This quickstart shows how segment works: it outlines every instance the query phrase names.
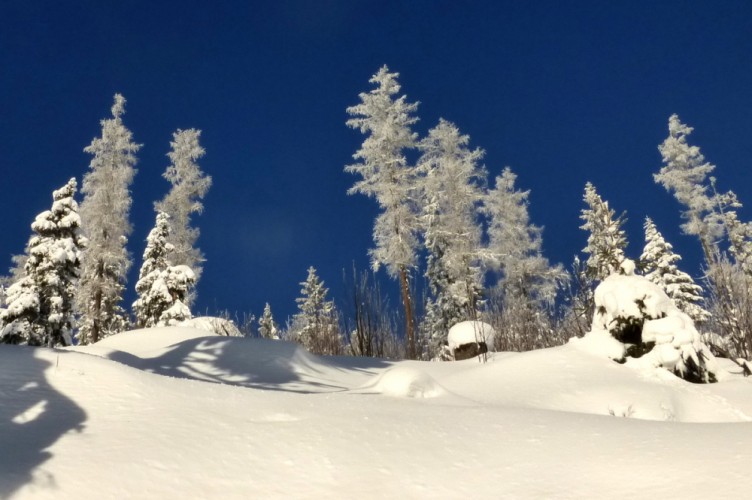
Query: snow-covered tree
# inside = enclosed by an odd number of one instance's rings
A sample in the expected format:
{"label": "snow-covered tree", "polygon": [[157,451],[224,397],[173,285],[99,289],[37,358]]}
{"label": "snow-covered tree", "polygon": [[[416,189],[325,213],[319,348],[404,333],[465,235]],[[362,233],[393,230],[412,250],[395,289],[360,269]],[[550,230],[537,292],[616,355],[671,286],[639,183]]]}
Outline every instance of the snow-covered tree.
{"label": "snow-covered tree", "polygon": [[546,313],[553,304],[560,285],[566,281],[567,274],[561,265],[551,265],[542,252],[542,229],[530,222],[528,210],[529,191],[518,191],[515,186],[517,177],[508,166],[495,181],[495,186],[486,196],[483,209],[488,218],[489,252],[492,258],[491,267],[500,273],[493,299],[498,303],[492,308],[496,313],[491,320],[499,336],[499,347],[514,349],[541,347],[549,343],[545,340],[550,330],[550,319]]}
{"label": "snow-covered tree", "polygon": [[171,163],[162,176],[171,183],[171,188],[163,200],[155,203],[155,211],[164,212],[170,216],[171,238],[174,248],[171,259],[173,265],[185,265],[192,269],[198,281],[202,272],[203,254],[195,245],[199,235],[199,229],[191,226],[190,216],[202,213],[204,207],[202,201],[212,184],[211,177],[203,173],[196,162],[205,155],[205,150],[199,145],[200,130],[193,129],[183,130],[178,129],[173,135],[170,154],[168,153]]}
{"label": "snow-covered tree", "polygon": [[673,246],[664,239],[649,216],[644,222],[645,238],[645,245],[640,260],[640,266],[646,278],[662,288],[680,310],[684,312],[697,323],[701,323],[707,320],[710,315],[702,306],[703,298],[702,288],[694,282],[690,275],[678,269],[677,263],[682,257],[673,252]]}
{"label": "snow-covered tree", "polygon": [[608,202],[603,200],[598,194],[594,186],[589,181],[586,185],[583,198],[587,206],[581,213],[580,218],[585,222],[580,228],[589,232],[587,247],[582,250],[589,255],[586,265],[591,276],[595,279],[601,281],[613,273],[619,270],[625,258],[624,251],[627,244],[625,233],[621,228],[625,221],[624,215],[615,218],[615,211],[609,208]]}
{"label": "snow-covered tree", "polygon": [[53,192],[53,203],[51,209],[39,214],[31,226],[35,234],[28,243],[23,276],[10,286],[7,292],[7,308],[0,312],[0,322],[3,326],[0,336],[1,342],[49,346],[71,345],[74,324],[73,301],[80,270],[80,258],[87,241],[80,232],[81,221],[78,211],[78,205],[74,198],[77,188],[76,179],[71,179],[62,188]]}
{"label": "snow-covered tree", "polygon": [[328,289],[324,287],[324,282],[317,276],[315,267],[309,267],[306,281],[300,283],[302,287],[300,297],[296,299],[299,311],[293,319],[294,327],[292,333],[294,340],[302,344],[306,349],[315,354],[340,354],[342,347],[342,341],[338,326],[337,313],[333,302],[327,299]]}
{"label": "snow-covered tree", "polygon": [[143,262],[135,288],[139,298],[133,303],[133,309],[136,319],[136,325],[141,328],[155,326],[164,311],[168,309],[172,303],[172,297],[164,290],[155,289],[153,294],[152,289],[162,272],[171,266],[166,257],[174,251],[174,247],[168,240],[170,233],[169,216],[163,212],[159,212],[156,217],[156,224],[147,237],[147,244],[143,256]]}
{"label": "snow-covered tree", "polygon": [[[752,352],[752,296],[752,225],[739,220],[737,211],[742,205],[733,192],[717,192],[715,178],[708,176],[716,167],[706,161],[699,148],[688,144],[687,137],[694,130],[680,121],[677,115],[669,117],[669,136],[659,147],[664,164],[654,179],[672,193],[684,208],[682,215],[686,222],[681,226],[684,232],[698,237],[705,257],[707,286],[711,318],[706,326],[732,346],[729,355],[749,358]],[[721,248],[725,238],[728,244],[727,249]],[[713,345],[720,352],[724,347]]]}
{"label": "snow-covered tree", "polygon": [[129,189],[135,174],[136,152],[142,147],[132,141],[132,133],[123,125],[122,116],[125,111],[125,100],[122,95],[116,93],[112,110],[112,118],[101,120],[102,134],[83,150],[93,156],[89,171],[84,177],[82,189],[84,196],[80,210],[84,232],[89,241],[89,246],[83,257],[81,278],[76,297],[76,306],[81,319],[78,337],[79,344],[89,344],[125,329],[128,323],[126,314],[121,305],[128,270],[133,262],[126,248],[127,237],[131,232],[129,213],[132,201]]}
{"label": "snow-covered tree", "polygon": [[707,162],[697,146],[692,146],[687,143],[687,137],[694,129],[682,123],[677,115],[673,114],[668,120],[669,136],[658,148],[661,154],[664,165],[654,177],[655,182],[663,185],[666,190],[673,193],[675,197],[685,208],[682,217],[687,221],[681,226],[685,234],[694,235],[700,239],[706,259],[710,263],[715,259],[714,254],[715,243],[723,234],[723,225],[721,219],[713,209],[716,205],[706,178],[716,167]]}
{"label": "snow-covered tree", "polygon": [[347,193],[352,194],[359,193],[375,198],[382,210],[375,222],[373,234],[375,246],[370,252],[373,269],[378,270],[383,264],[391,277],[399,277],[405,316],[409,359],[416,356],[413,312],[410,294],[409,271],[415,266],[419,223],[415,208],[415,169],[408,164],[404,151],[415,147],[417,136],[410,128],[418,119],[412,115],[417,108],[417,103],[407,103],[406,96],[396,97],[400,90],[397,80],[398,74],[389,72],[388,66],[383,66],[369,81],[377,87],[370,92],[358,94],[362,102],[346,109],[353,118],[347,121],[347,126],[359,130],[368,136],[353,157],[357,162],[345,167],[345,171],[361,177]]}
{"label": "snow-covered tree", "polygon": [[426,276],[431,293],[426,306],[426,316],[423,329],[430,339],[432,358],[446,342],[448,331],[454,324],[477,317],[478,304],[483,290],[481,264],[486,255],[481,243],[481,229],[478,219],[478,209],[484,197],[484,186],[487,174],[484,167],[479,163],[485,153],[479,148],[472,150],[468,148],[469,136],[460,134],[459,128],[442,118],[438,125],[429,131],[428,136],[419,143],[418,148],[422,153],[417,165],[419,177],[422,227],[427,254],[427,265]]}
{"label": "snow-covered tree", "polygon": [[266,303],[263,313],[258,322],[259,326],[258,330],[259,334],[262,338],[277,340],[279,339],[279,332],[278,327],[273,317],[270,305]]}
{"label": "snow-covered tree", "polygon": [[697,383],[716,382],[719,368],[713,355],[686,313],[682,312],[660,287],[643,276],[634,275],[634,262],[624,259],[620,274],[614,273],[601,282],[595,291],[595,311],[591,331],[585,336],[586,340],[595,340],[594,348],[602,350],[615,360],[623,362],[625,357],[642,358],[643,366],[664,367],[686,380]]}
{"label": "snow-covered tree", "polygon": [[184,265],[173,266],[171,262],[174,246],[168,241],[171,235],[170,218],[166,213],[158,212],[155,226],[148,235],[146,248],[143,257],[143,262],[136,287],[138,298],[133,305],[137,326],[143,328],[176,324],[192,317],[190,310],[186,304],[186,298],[195,281],[195,276],[190,268]]}

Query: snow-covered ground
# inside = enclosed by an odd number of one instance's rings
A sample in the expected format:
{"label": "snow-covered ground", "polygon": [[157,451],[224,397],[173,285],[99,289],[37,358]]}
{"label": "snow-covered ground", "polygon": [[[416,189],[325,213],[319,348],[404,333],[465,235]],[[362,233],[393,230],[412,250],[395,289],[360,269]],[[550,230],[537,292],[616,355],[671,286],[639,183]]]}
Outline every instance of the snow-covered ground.
{"label": "snow-covered ground", "polygon": [[518,354],[495,354],[485,364],[475,360],[451,363],[397,362],[359,358],[320,358],[286,342],[211,336],[191,328],[164,328],[123,333],[89,347],[57,350],[0,345],[0,497],[44,499],[341,498],[748,498],[752,493],[752,381],[733,374],[712,385],[691,385],[660,369],[650,369],[635,361],[622,365],[596,354],[600,350],[585,339],[557,348]]}

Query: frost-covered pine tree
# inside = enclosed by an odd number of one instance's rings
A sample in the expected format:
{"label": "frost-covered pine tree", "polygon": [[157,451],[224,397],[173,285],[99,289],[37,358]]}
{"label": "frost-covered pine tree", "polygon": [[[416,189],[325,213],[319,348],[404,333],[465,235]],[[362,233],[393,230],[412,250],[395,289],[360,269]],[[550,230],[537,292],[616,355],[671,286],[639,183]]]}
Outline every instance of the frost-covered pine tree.
{"label": "frost-covered pine tree", "polygon": [[594,186],[589,181],[586,185],[583,198],[587,206],[581,213],[580,218],[585,222],[580,228],[589,232],[587,245],[583,252],[589,254],[586,264],[589,274],[595,279],[601,281],[614,272],[618,271],[625,258],[624,252],[627,242],[622,226],[625,221],[624,215],[615,218],[615,211],[609,208],[608,202],[603,200],[598,194]]}
{"label": "frost-covered pine tree", "polygon": [[328,289],[324,287],[324,282],[319,278],[314,267],[309,267],[306,281],[300,283],[302,287],[300,297],[296,299],[299,311],[293,319],[294,330],[293,339],[303,345],[306,349],[315,354],[340,354],[342,347],[342,341],[338,326],[337,313],[333,302],[327,299]]}
{"label": "frost-covered pine tree", "polygon": [[441,118],[438,125],[429,131],[428,136],[419,143],[418,148],[422,153],[417,165],[419,179],[423,235],[427,252],[427,265],[426,276],[431,293],[426,306],[426,316],[423,329],[428,337],[431,357],[437,354],[446,341],[449,328],[459,322],[477,318],[477,311],[483,288],[481,265],[486,253],[481,243],[481,229],[478,219],[478,209],[484,197],[484,186],[487,174],[484,167],[479,163],[484,153],[480,148],[468,149],[469,136],[461,134],[455,125]]}
{"label": "frost-covered pine tree", "polygon": [[666,241],[651,219],[647,217],[644,224],[645,236],[645,245],[640,260],[640,266],[646,278],[662,288],[680,310],[686,313],[695,323],[704,323],[711,315],[702,307],[703,299],[703,291],[688,274],[678,269],[677,263],[682,257],[674,253],[672,245]]}
{"label": "frost-covered pine tree", "polygon": [[345,171],[361,177],[347,193],[352,194],[359,193],[375,198],[381,209],[375,223],[373,233],[375,248],[369,251],[374,271],[385,265],[389,276],[399,278],[405,315],[408,346],[407,358],[414,358],[416,353],[414,319],[410,293],[409,272],[416,264],[417,235],[419,223],[415,208],[415,169],[409,165],[404,152],[415,147],[417,136],[410,128],[418,119],[413,115],[419,104],[407,102],[406,96],[396,97],[401,88],[397,80],[398,74],[389,72],[388,66],[383,66],[369,81],[377,87],[369,92],[359,94],[362,103],[347,108],[347,113],[353,117],[347,121],[347,126],[359,130],[367,136],[361,147],[353,156],[357,163],[345,166]]}
{"label": "frost-covered pine tree", "polygon": [[84,232],[89,241],[89,246],[83,257],[81,278],[76,297],[77,310],[81,318],[78,339],[79,344],[88,344],[124,330],[128,324],[127,316],[121,305],[128,270],[133,262],[126,248],[127,239],[132,229],[129,220],[129,212],[132,202],[129,189],[135,175],[136,153],[142,146],[133,142],[131,132],[123,125],[122,116],[125,111],[125,97],[116,93],[112,110],[112,118],[101,120],[102,134],[83,150],[93,156],[81,190],[84,196],[80,210]]}
{"label": "frost-covered pine tree", "polygon": [[[709,329],[713,330],[731,346],[729,356],[749,359],[752,354],[752,226],[739,220],[737,214],[741,204],[733,192],[720,193],[716,190],[715,179],[708,176],[716,167],[706,161],[699,148],[688,144],[687,137],[694,130],[680,121],[677,115],[669,117],[669,137],[658,147],[664,164],[654,179],[672,193],[684,208],[682,215],[686,221],[682,226],[684,233],[698,236],[705,258],[710,315]],[[720,248],[725,236],[728,243],[728,252]],[[722,346],[714,345],[720,351]]]}
{"label": "frost-covered pine tree", "polygon": [[542,340],[550,329],[547,319],[546,309],[553,305],[559,286],[566,281],[567,274],[561,265],[551,265],[542,252],[542,228],[531,224],[528,213],[529,191],[518,191],[515,186],[517,177],[508,166],[495,181],[495,186],[485,197],[483,210],[488,218],[489,253],[492,258],[489,265],[500,274],[494,295],[498,306],[492,322],[501,337],[501,347],[518,350],[544,346],[546,342]]}
{"label": "frost-covered pine tree", "polygon": [[171,239],[175,249],[171,257],[172,265],[186,265],[194,272],[197,282],[202,272],[202,264],[205,260],[203,254],[195,245],[199,235],[199,229],[191,226],[191,215],[202,213],[204,207],[202,201],[212,184],[211,177],[202,172],[197,162],[206,154],[199,142],[201,131],[196,129],[179,130],[173,134],[170,153],[168,153],[171,163],[162,176],[171,183],[171,188],[163,200],[155,203],[155,211],[167,213],[170,217]]}
{"label": "frost-covered pine tree", "polygon": [[195,277],[191,269],[186,265],[172,266],[171,262],[174,246],[168,241],[171,235],[170,218],[165,212],[159,212],[156,217],[155,227],[149,233],[136,288],[138,299],[132,304],[137,326],[143,328],[176,324],[191,318],[191,313],[186,303],[186,298],[195,281]]}
{"label": "frost-covered pine tree", "polygon": [[715,243],[723,234],[723,222],[714,209],[716,202],[713,198],[707,179],[708,175],[714,170],[715,166],[707,162],[697,146],[692,146],[687,143],[687,137],[694,129],[682,123],[677,115],[673,114],[668,120],[669,136],[658,148],[661,154],[664,165],[654,177],[655,182],[663,185],[666,190],[673,193],[675,197],[685,208],[682,217],[687,221],[681,226],[685,234],[697,236],[700,240],[707,262],[711,264],[715,259]]}
{"label": "frost-covered pine tree", "polygon": [[35,234],[28,243],[23,275],[7,291],[7,308],[0,312],[0,321],[3,326],[0,337],[3,343],[19,343],[52,347],[70,345],[74,326],[73,301],[80,270],[80,259],[87,242],[80,231],[81,221],[78,211],[78,205],[74,198],[77,188],[76,179],[70,179],[66,185],[53,192],[53,203],[51,209],[39,214],[31,226]]}
{"label": "frost-covered pine tree", "polygon": [[262,338],[277,340],[279,339],[279,332],[278,327],[273,317],[270,305],[266,303],[262,315],[259,319],[259,326],[258,330],[259,334]]}

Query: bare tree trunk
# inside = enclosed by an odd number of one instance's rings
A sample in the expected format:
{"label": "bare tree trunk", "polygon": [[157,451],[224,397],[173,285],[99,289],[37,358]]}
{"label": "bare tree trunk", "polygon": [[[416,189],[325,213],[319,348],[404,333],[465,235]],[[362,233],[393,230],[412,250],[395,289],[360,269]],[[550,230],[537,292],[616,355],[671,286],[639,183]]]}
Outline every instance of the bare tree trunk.
{"label": "bare tree trunk", "polygon": [[99,261],[97,268],[97,280],[100,284],[95,296],[93,311],[93,318],[91,330],[89,337],[89,343],[92,344],[100,340],[101,332],[101,322],[102,296],[101,281],[103,280],[104,272],[104,265],[103,261]]}
{"label": "bare tree trunk", "polygon": [[406,267],[402,266],[400,268],[400,282],[402,295],[402,299],[405,312],[405,319],[407,342],[407,359],[414,359],[416,358],[414,321],[407,272]]}

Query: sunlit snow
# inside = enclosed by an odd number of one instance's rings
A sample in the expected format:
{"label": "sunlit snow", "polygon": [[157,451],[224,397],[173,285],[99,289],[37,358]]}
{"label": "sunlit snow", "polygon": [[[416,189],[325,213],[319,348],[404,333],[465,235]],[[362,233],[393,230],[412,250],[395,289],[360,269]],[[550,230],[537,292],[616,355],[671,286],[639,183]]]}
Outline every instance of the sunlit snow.
{"label": "sunlit snow", "polygon": [[495,353],[484,364],[477,359],[446,363],[315,356],[288,342],[212,336],[198,329],[173,327],[126,332],[89,346],[57,350],[0,345],[0,496],[22,499],[307,498],[746,498],[752,488],[749,466],[752,456],[752,381],[741,376],[733,363],[721,367],[732,372],[717,384],[694,385],[683,381],[663,369],[615,363],[591,345],[597,338],[585,338],[560,347],[524,353]]}

